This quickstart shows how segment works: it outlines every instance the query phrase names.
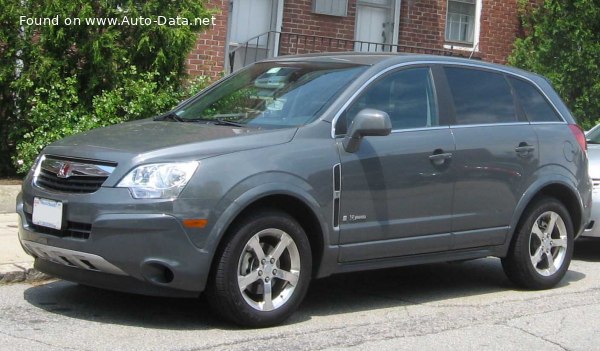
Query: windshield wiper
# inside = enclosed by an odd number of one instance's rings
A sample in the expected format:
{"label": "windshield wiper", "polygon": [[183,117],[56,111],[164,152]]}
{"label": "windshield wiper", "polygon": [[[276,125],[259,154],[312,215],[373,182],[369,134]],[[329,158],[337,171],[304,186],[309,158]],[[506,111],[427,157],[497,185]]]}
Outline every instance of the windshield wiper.
{"label": "windshield wiper", "polygon": [[187,123],[192,122],[204,122],[216,125],[223,125],[239,127],[249,127],[242,123],[236,122],[222,118],[183,118],[179,116],[174,113],[169,113],[156,117],[155,120],[165,120],[170,119],[179,122],[183,122]]}
{"label": "windshield wiper", "polygon": [[240,123],[225,119],[221,118],[218,118],[214,120],[216,122],[213,124],[218,125],[224,125],[240,127],[248,127],[244,124]]}
{"label": "windshield wiper", "polygon": [[154,121],[164,121],[169,119],[174,121],[181,122],[185,122],[185,120],[177,115],[177,114],[173,112],[170,112],[156,117],[155,116]]}

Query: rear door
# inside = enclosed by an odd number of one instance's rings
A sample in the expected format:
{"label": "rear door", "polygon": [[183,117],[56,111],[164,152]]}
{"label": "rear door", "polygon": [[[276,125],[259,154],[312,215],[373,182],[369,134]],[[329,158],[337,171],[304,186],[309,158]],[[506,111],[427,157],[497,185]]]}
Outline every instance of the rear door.
{"label": "rear door", "polygon": [[537,135],[523,114],[518,112],[515,96],[507,77],[501,72],[458,66],[444,66],[443,70],[446,86],[453,103],[454,117],[451,123],[451,130],[455,139],[456,149],[453,161],[457,172],[454,192],[452,229],[453,233],[452,249],[456,249],[503,244],[517,203],[532,180],[539,163]]}

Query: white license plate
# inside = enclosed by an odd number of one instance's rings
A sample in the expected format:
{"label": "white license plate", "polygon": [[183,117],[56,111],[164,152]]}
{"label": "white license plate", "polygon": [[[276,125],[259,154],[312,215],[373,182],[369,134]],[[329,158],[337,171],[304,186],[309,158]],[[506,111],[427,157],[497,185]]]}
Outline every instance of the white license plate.
{"label": "white license plate", "polygon": [[58,201],[34,197],[32,220],[33,224],[51,228],[60,230],[62,226],[63,210],[63,203]]}

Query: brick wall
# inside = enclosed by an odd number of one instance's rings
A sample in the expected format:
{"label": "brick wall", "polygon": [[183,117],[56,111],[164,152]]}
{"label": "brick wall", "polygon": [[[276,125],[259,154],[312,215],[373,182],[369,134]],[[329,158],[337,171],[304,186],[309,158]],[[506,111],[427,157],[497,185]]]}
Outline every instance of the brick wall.
{"label": "brick wall", "polygon": [[[507,57],[512,51],[514,40],[520,33],[520,28],[517,11],[517,0],[482,0],[482,7],[478,51],[473,55],[486,61],[498,63],[505,63]],[[442,49],[445,41],[445,31],[447,0],[404,0],[401,7],[399,44],[404,45]],[[455,54],[468,56],[470,52],[454,50]]]}
{"label": "brick wall", "polygon": [[399,44],[404,45],[441,49],[443,48],[445,31],[446,0],[405,0],[401,2],[399,34]]}
{"label": "brick wall", "polygon": [[517,0],[495,1],[487,0],[483,0],[483,5],[481,17],[481,26],[479,50],[481,53],[481,58],[486,61],[498,63],[505,63],[508,56],[512,51],[514,42],[516,38],[520,33],[520,24],[518,16]]}
{"label": "brick wall", "polygon": [[282,26],[282,32],[291,32],[299,35],[297,36],[282,36],[280,52],[283,54],[293,54],[320,51],[320,49],[331,51],[344,51],[353,50],[353,44],[343,41],[332,43],[320,39],[310,38],[306,36],[318,36],[333,37],[348,40],[353,40],[355,27],[356,0],[348,0],[347,16],[343,17],[331,16],[312,13],[312,0],[298,0],[294,1],[286,1],[284,7]]}
{"label": "brick wall", "polygon": [[[337,17],[312,13],[312,0],[285,0],[282,31],[295,33],[295,36],[282,35],[280,54],[290,54],[323,51],[353,51],[353,44],[342,40],[354,40],[356,15],[356,0],[348,0],[348,13],[346,17]],[[520,34],[520,29],[517,10],[517,0],[483,0],[481,16],[479,46],[475,56],[490,62],[504,63],[512,50],[514,40]],[[402,0],[401,4],[399,45],[414,46],[441,50],[444,46],[447,0]],[[188,72],[192,75],[204,74],[214,78],[218,77],[224,70],[226,37],[227,33],[227,18],[228,0],[208,0],[208,8],[218,8],[221,12],[217,16],[217,25],[209,28],[207,32],[199,35],[196,47],[190,55],[188,61]],[[340,38],[340,42],[332,43],[322,39],[314,39],[306,36],[319,36]],[[456,54],[469,55],[468,51],[455,50]],[[534,3],[540,0],[529,0]]]}
{"label": "brick wall", "polygon": [[214,80],[220,77],[224,70],[225,56],[225,50],[227,34],[228,0],[208,0],[206,7],[210,9],[215,8],[220,12],[216,14],[215,26],[210,25],[205,32],[198,35],[195,47],[188,57],[187,71],[191,76],[206,75],[210,77]]}

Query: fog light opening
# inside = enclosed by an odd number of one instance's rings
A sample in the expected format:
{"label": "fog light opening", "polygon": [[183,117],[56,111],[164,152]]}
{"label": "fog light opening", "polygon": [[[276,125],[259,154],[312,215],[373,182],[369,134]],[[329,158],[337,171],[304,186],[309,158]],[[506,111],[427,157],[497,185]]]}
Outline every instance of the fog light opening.
{"label": "fog light opening", "polygon": [[172,270],[164,264],[156,262],[152,262],[148,263],[145,263],[142,268],[142,273],[144,277],[152,282],[162,284],[167,284],[172,282],[174,278],[174,274]]}

